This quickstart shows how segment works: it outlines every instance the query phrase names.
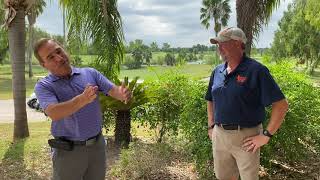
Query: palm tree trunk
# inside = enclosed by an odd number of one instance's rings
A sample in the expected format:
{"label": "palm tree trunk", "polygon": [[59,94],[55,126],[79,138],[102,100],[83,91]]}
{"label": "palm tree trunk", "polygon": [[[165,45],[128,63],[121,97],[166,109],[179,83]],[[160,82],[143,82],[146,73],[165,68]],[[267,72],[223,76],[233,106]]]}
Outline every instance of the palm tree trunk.
{"label": "palm tree trunk", "polygon": [[33,25],[29,25],[29,41],[28,50],[28,54],[27,59],[28,57],[29,73],[29,78],[32,78],[33,77],[32,64],[32,52],[33,40],[34,36]]}
{"label": "palm tree trunk", "polygon": [[131,119],[130,110],[118,110],[117,113],[116,117],[115,134],[115,143],[119,145],[123,145],[124,147],[128,147],[131,137],[130,131],[131,127]]}
{"label": "palm tree trunk", "polygon": [[8,29],[10,58],[11,58],[12,68],[13,90],[14,106],[14,139],[28,137],[29,135],[26,110],[26,96],[25,73],[25,13],[23,8],[17,10],[16,16],[10,25]]}
{"label": "palm tree trunk", "polygon": [[[219,55],[218,51],[218,47],[216,44],[215,55],[214,66],[217,66],[219,64],[219,60],[218,60],[220,55]],[[216,37],[218,37],[218,31],[215,31]]]}
{"label": "palm tree trunk", "polygon": [[62,9],[63,13],[63,39],[64,43],[63,41],[64,44],[63,44],[66,48],[67,46],[66,41],[67,43],[66,34],[66,25],[65,18],[66,20],[65,14],[65,10],[66,12],[64,5]]}
{"label": "palm tree trunk", "polygon": [[237,20],[237,26],[243,30],[247,38],[247,41],[245,47],[245,51],[248,56],[250,56],[251,51],[251,47],[253,38],[253,29],[254,23],[256,16],[256,12],[253,7],[254,7],[253,3],[258,3],[254,0],[236,0],[236,4]]}

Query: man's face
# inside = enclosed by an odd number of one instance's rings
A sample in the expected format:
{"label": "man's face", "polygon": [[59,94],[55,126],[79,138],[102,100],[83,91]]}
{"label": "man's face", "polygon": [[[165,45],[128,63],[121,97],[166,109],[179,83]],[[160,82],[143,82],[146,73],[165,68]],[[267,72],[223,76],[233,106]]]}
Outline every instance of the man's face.
{"label": "man's face", "polygon": [[60,46],[55,42],[51,40],[48,41],[48,42],[43,45],[42,46],[38,51],[39,55],[40,56],[42,60],[41,65],[53,74],[57,76],[65,76],[69,75],[71,71],[71,67],[69,62],[69,58],[67,54],[61,46]]}
{"label": "man's face", "polygon": [[234,59],[237,58],[242,57],[243,51],[242,47],[242,43],[240,41],[232,40],[228,40],[230,41],[220,42],[217,44],[220,56],[222,57],[223,61],[227,61],[226,62],[230,61],[230,59]]}

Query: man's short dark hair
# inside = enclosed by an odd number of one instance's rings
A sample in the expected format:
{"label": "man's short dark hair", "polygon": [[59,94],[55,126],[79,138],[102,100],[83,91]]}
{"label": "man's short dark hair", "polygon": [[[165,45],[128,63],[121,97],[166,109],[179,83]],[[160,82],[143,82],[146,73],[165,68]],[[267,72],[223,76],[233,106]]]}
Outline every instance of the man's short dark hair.
{"label": "man's short dark hair", "polygon": [[38,52],[39,50],[42,46],[50,41],[52,41],[56,43],[60,46],[62,47],[62,46],[59,42],[54,39],[50,38],[42,38],[38,40],[34,45],[34,55],[38,60],[41,64],[42,63],[44,62],[42,58],[40,56]]}

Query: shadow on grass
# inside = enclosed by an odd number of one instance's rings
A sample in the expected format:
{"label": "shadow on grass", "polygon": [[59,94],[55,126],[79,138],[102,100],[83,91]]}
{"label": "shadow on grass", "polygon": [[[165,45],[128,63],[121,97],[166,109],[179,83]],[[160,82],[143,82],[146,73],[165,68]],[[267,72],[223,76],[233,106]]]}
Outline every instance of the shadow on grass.
{"label": "shadow on grass", "polygon": [[27,169],[25,164],[26,164],[25,160],[24,159],[25,143],[27,139],[23,139],[12,143],[4,155],[4,156],[0,163],[0,179],[11,180],[22,180],[20,179],[28,180],[26,179],[39,180],[44,178],[39,176],[39,175],[32,171]]}

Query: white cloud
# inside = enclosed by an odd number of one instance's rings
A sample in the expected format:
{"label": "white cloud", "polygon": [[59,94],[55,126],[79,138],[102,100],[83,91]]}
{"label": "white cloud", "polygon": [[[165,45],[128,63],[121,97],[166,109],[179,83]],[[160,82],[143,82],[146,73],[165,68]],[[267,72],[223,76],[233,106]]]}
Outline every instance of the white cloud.
{"label": "white cloud", "polygon": [[[147,44],[148,44],[155,40],[160,45],[165,42],[166,42],[172,45],[170,46],[189,47],[196,44],[202,44],[209,45],[208,38],[214,36],[213,27],[210,27],[209,30],[205,29],[200,23],[200,15],[201,1],[172,0],[119,0],[118,5],[119,11],[122,17],[125,37],[127,42],[137,39],[142,39]],[[61,12],[56,1],[52,3],[48,3],[48,7],[38,20],[37,25],[51,33],[62,34],[62,17]],[[264,28],[259,37],[256,43],[256,47],[266,47],[271,45],[274,36],[274,32],[278,27],[277,23],[281,18],[289,3],[290,3],[294,0],[283,0],[277,10],[273,14],[267,27]],[[230,19],[228,23],[229,26],[236,26],[235,0],[231,0],[230,4],[232,11]]]}

